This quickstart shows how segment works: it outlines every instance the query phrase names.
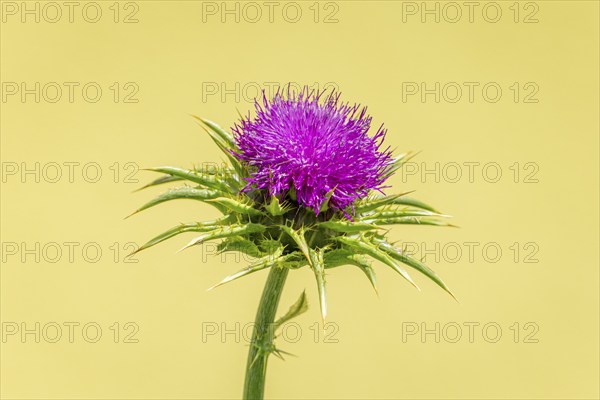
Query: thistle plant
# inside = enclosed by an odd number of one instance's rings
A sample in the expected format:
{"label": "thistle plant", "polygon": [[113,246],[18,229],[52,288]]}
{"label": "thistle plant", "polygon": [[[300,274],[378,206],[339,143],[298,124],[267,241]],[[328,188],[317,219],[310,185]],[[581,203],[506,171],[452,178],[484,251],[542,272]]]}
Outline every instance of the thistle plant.
{"label": "thistle plant", "polygon": [[279,91],[269,100],[265,95],[255,102],[256,116],[242,116],[229,132],[207,119],[195,117],[228,160],[227,167],[208,170],[193,168],[159,167],[149,169],[163,175],[144,187],[176,182],[186,183],[158,196],[138,209],[136,213],[167,201],[185,199],[201,201],[216,208],[223,216],[214,220],[180,224],[153,238],[136,251],[143,250],[185,232],[199,233],[184,249],[219,239],[218,252],[239,251],[252,259],[249,265],[218,283],[215,287],[262,270],[269,270],[257,313],[248,357],[244,393],[244,399],[263,399],[267,359],[272,354],[281,358],[286,353],[275,345],[278,327],[308,309],[304,292],[286,314],[275,321],[279,300],[289,272],[308,266],[314,274],[322,319],[327,315],[326,278],[329,269],[347,265],[361,269],[376,291],[376,275],[371,262],[377,261],[392,269],[417,288],[405,267],[419,271],[451,294],[444,282],[426,265],[386,239],[387,227],[391,225],[422,225],[451,226],[437,210],[405,193],[390,195],[383,194],[384,182],[412,157],[414,153],[405,153],[394,156],[389,148],[382,148],[386,132],[382,124],[372,136],[368,134],[372,119],[361,106],[341,102],[339,93],[316,93],[305,88],[299,92]]}

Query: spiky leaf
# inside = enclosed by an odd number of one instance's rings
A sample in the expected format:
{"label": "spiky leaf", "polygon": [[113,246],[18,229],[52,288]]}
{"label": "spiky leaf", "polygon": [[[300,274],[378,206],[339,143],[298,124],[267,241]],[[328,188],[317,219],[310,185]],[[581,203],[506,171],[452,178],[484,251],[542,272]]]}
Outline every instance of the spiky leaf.
{"label": "spiky leaf", "polygon": [[381,250],[371,242],[361,237],[359,238],[343,237],[334,238],[348,247],[373,258],[389,266],[397,272],[416,288],[420,290],[419,288],[405,270],[398,265],[389,255]]}
{"label": "spiky leaf", "polygon": [[231,222],[231,216],[212,221],[189,223],[183,223],[172,228],[156,236],[140,247],[132,254],[139,252],[171,238],[182,233],[189,232],[205,232],[216,229],[221,225]]}
{"label": "spiky leaf", "polygon": [[285,205],[282,205],[279,201],[279,199],[275,196],[271,196],[271,200],[267,206],[265,206],[265,208],[271,215],[275,216],[279,216],[283,215],[287,212],[289,211],[290,207]]}
{"label": "spiky leaf", "polygon": [[282,246],[284,247],[280,241],[275,239],[267,238],[263,236],[263,237],[258,240],[258,246],[261,251],[268,254],[272,254],[278,251]]}
{"label": "spiky leaf", "polygon": [[284,232],[292,238],[307,260],[312,267],[312,261],[311,257],[309,253],[309,247],[306,241],[304,234],[304,228],[302,227],[297,231],[290,227],[286,225],[282,225],[281,228]]}
{"label": "spiky leaf", "polygon": [[411,159],[418,153],[414,152],[406,152],[408,153],[403,153],[395,157],[389,165],[384,174],[385,177],[389,177],[394,174],[397,170],[401,168],[403,164],[404,164]]}
{"label": "spiky leaf", "polygon": [[298,299],[289,309],[285,314],[274,322],[273,326],[275,330],[287,322],[296,317],[302,314],[308,310],[308,302],[304,290]]}
{"label": "spiky leaf", "polygon": [[444,221],[439,220],[426,217],[410,216],[405,217],[389,218],[381,218],[367,221],[373,223],[377,225],[396,225],[400,224],[409,225],[427,225],[436,226],[457,227],[457,226]]}
{"label": "spiky leaf", "polygon": [[217,135],[223,142],[226,145],[230,148],[233,149],[236,147],[234,137],[214,122],[204,118],[193,116],[195,119],[204,125]]}
{"label": "spiky leaf", "polygon": [[185,186],[183,187],[175,188],[162,194],[145,204],[130,215],[130,216],[157,205],[169,201],[179,199],[188,199],[202,201],[206,202],[208,200],[217,198],[223,194],[222,192],[214,190],[204,189],[199,189]]}
{"label": "spiky leaf", "polygon": [[264,213],[253,206],[253,204],[244,202],[239,200],[227,197],[219,197],[217,198],[209,199],[208,202],[218,204],[230,210],[238,213],[243,214],[258,216],[264,215]]}
{"label": "spiky leaf", "polygon": [[254,242],[244,238],[240,237],[232,237],[225,240],[216,247],[219,252],[240,252],[248,255],[255,258],[260,258],[263,254],[258,247]]}
{"label": "spiky leaf", "polygon": [[334,188],[327,192],[325,199],[321,205],[319,209],[319,212],[323,212],[327,210],[329,207],[329,202],[336,188],[334,186]]}
{"label": "spiky leaf", "polygon": [[233,155],[232,151],[235,150],[235,142],[232,136],[213,122],[194,116],[202,125],[203,129],[208,133],[211,138],[223,152],[229,160],[237,174],[240,176],[245,176],[245,169],[237,158]]}
{"label": "spiky leaf", "polygon": [[396,205],[403,205],[410,206],[421,209],[430,211],[436,213],[440,213],[435,208],[419,200],[410,197],[402,196],[393,200],[391,204]]}
{"label": "spiky leaf", "polygon": [[140,191],[147,188],[172,182],[179,181],[183,180],[183,179],[177,176],[176,176],[167,175],[160,177],[139,188],[135,190],[135,192]]}
{"label": "spiky leaf", "polygon": [[174,176],[208,187],[206,188],[214,189],[225,192],[232,192],[232,188],[226,184],[224,180],[213,175],[207,174],[193,170],[188,170],[174,167],[165,166],[161,167],[149,168],[148,171],[160,172]]}
{"label": "spiky leaf", "polygon": [[350,233],[354,233],[372,230],[381,229],[378,226],[363,222],[337,221],[329,220],[318,224],[318,227],[329,229],[339,232]]}
{"label": "spiky leaf", "polygon": [[446,215],[436,213],[426,210],[415,209],[406,207],[405,208],[389,209],[380,211],[376,211],[365,216],[362,220],[371,220],[392,218],[415,217],[435,217],[439,218],[446,217],[450,217]]}
{"label": "spiky leaf", "polygon": [[265,225],[253,223],[248,223],[246,224],[239,224],[222,227],[206,233],[194,239],[180,250],[181,251],[195,245],[199,245],[207,241],[237,236],[242,236],[255,233],[263,232],[267,229]]}
{"label": "spiky leaf", "polygon": [[378,293],[375,272],[371,266],[370,262],[367,261],[365,257],[360,254],[356,254],[348,249],[335,249],[325,253],[324,256],[325,268],[333,268],[344,265],[354,265],[361,269],[367,277],[376,293]]}
{"label": "spiky leaf", "polygon": [[453,297],[456,298],[448,287],[438,275],[425,264],[398,249],[386,241],[382,239],[373,238],[372,240],[377,246],[388,254],[393,258],[398,261],[417,270],[429,278]]}
{"label": "spiky leaf", "polygon": [[283,264],[290,258],[294,256],[293,254],[287,254],[285,255],[280,255],[275,257],[272,255],[266,256],[258,260],[247,267],[223,279],[222,281],[207,290],[211,290],[224,284],[248,275],[255,272],[265,269],[273,267],[279,268]]}
{"label": "spiky leaf", "polygon": [[385,206],[392,204],[395,201],[405,195],[413,192],[404,192],[406,193],[397,194],[386,196],[381,197],[369,198],[360,202],[355,205],[355,214],[364,214]]}
{"label": "spiky leaf", "polygon": [[312,248],[308,248],[310,260],[310,265],[315,275],[319,295],[320,305],[321,312],[323,320],[325,320],[327,313],[326,291],[325,268],[325,264],[323,258],[323,253],[322,249],[318,249],[314,250]]}

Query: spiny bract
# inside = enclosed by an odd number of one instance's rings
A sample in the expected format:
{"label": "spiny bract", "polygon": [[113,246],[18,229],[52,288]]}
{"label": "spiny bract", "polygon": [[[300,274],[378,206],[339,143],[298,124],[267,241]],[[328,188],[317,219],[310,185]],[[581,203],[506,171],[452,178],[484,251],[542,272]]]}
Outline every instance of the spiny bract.
{"label": "spiny bract", "polygon": [[403,194],[385,196],[379,190],[383,181],[401,167],[413,154],[407,153],[392,158],[388,151],[378,151],[385,133],[381,127],[373,138],[366,135],[371,119],[357,106],[339,105],[339,96],[333,92],[321,104],[319,96],[306,91],[284,97],[279,92],[270,102],[264,98],[262,106],[256,105],[258,115],[255,119],[245,118],[233,128],[235,136],[211,121],[195,117],[228,159],[230,166],[212,169],[184,169],[173,167],[160,167],[149,170],[164,174],[143,188],[184,180],[188,185],[171,189],[142,206],[137,212],[174,199],[192,199],[210,204],[222,213],[223,217],[210,221],[180,224],[153,238],[136,251],[143,250],[184,232],[201,233],[184,248],[219,239],[218,252],[239,251],[255,259],[250,265],[225,279],[216,286],[266,268],[286,268],[295,269],[308,265],[315,273],[322,315],[326,315],[326,270],[344,265],[356,266],[364,272],[375,289],[376,281],[371,261],[376,260],[390,267],[416,287],[403,266],[407,266],[424,274],[445,290],[451,293],[442,280],[424,264],[386,240],[382,226],[401,224],[450,226],[434,208]]}

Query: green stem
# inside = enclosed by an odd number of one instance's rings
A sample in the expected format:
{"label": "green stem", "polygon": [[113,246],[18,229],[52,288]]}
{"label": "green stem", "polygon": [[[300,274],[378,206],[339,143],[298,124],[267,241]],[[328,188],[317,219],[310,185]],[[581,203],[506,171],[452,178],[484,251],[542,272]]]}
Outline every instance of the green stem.
{"label": "green stem", "polygon": [[280,298],[288,274],[289,268],[273,266],[270,270],[262,295],[256,316],[252,339],[248,356],[246,374],[243,397],[246,400],[262,400],[264,396],[264,390],[268,356],[273,349],[273,336],[272,327]]}

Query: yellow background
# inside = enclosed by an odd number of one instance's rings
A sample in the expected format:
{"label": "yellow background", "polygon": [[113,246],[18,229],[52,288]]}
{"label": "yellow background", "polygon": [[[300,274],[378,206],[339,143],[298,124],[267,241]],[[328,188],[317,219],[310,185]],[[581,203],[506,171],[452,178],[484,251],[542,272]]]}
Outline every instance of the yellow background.
{"label": "yellow background", "polygon": [[[139,1],[138,23],[113,23],[112,2],[99,2],[104,13],[99,23],[87,23],[76,10],[74,22],[38,23],[7,14],[1,28],[1,82],[98,82],[104,90],[100,101],[88,104],[77,90],[74,102],[22,101],[14,95],[1,103],[1,158],[3,163],[99,163],[103,174],[98,184],[85,182],[77,168],[73,184],[64,177],[57,183],[9,175],[1,185],[1,237],[3,243],[97,243],[104,250],[100,262],[87,263],[78,251],[72,264],[65,255],[56,263],[8,256],[1,269],[1,322],[6,323],[96,323],[104,330],[99,343],[86,343],[77,329],[73,344],[63,337],[57,344],[9,335],[1,346],[1,394],[3,398],[238,398],[241,393],[248,344],[229,335],[223,344],[217,335],[202,343],[202,323],[224,324],[229,330],[252,321],[266,275],[265,271],[207,293],[205,289],[242,267],[246,261],[213,257],[202,263],[200,248],[174,254],[190,237],[179,237],[137,256],[139,263],[114,262],[110,245],[142,242],[176,223],[213,218],[214,210],[197,202],[168,203],[126,220],[122,218],[163,189],[130,193],[155,175],[141,171],[134,174],[139,183],[114,182],[112,166],[132,162],[142,167],[162,165],[184,166],[222,159],[220,153],[187,114],[200,114],[228,127],[252,105],[243,99],[203,95],[203,82],[225,83],[229,88],[254,82],[336,83],[347,100],[368,104],[376,125],[384,121],[389,130],[387,143],[400,151],[423,150],[414,161],[432,167],[434,163],[495,162],[502,166],[503,178],[495,184],[484,181],[479,168],[473,182],[393,177],[390,191],[417,190],[416,196],[452,215],[461,229],[404,226],[392,229],[392,238],[420,243],[498,243],[504,253],[497,263],[486,262],[478,250],[472,263],[464,256],[456,263],[428,258],[428,263],[442,276],[460,299],[458,304],[428,280],[414,274],[423,291],[414,290],[386,267],[378,265],[379,299],[359,271],[348,266],[328,273],[329,320],[337,326],[336,343],[314,342],[312,325],[320,321],[314,278],[307,268],[290,274],[280,306],[280,315],[306,287],[311,310],[296,320],[303,334],[298,343],[279,342],[281,348],[299,356],[270,360],[266,396],[273,398],[598,398],[598,180],[598,3],[594,1],[538,1],[537,23],[513,22],[512,2],[499,2],[504,14],[498,23],[485,22],[478,7],[471,24],[465,14],[457,24],[403,15],[401,1],[338,1],[337,23],[323,24],[326,3],[320,3],[320,23],[313,22],[312,2],[299,2],[304,14],[298,23],[288,23],[277,10],[271,24],[265,14],[258,23],[209,16],[204,24],[201,1]],[[498,103],[486,102],[477,91],[474,102],[420,101],[416,95],[402,102],[402,82],[497,82],[504,91]],[[430,328],[456,323],[463,327],[463,336],[457,343],[416,335],[401,340],[407,321]],[[538,84],[537,103],[514,102],[509,87],[513,82]],[[112,101],[111,83],[136,82],[138,104]],[[514,183],[511,164],[537,163],[539,183]],[[111,324],[137,323],[137,343],[113,343]],[[515,262],[509,245],[536,242],[538,263]],[[497,343],[488,343],[480,331],[485,323],[499,324],[503,335]],[[534,343],[524,343],[524,324],[530,322],[539,327]],[[471,344],[466,336],[468,322],[480,323]],[[516,344],[510,326],[519,322],[521,337]]]}

